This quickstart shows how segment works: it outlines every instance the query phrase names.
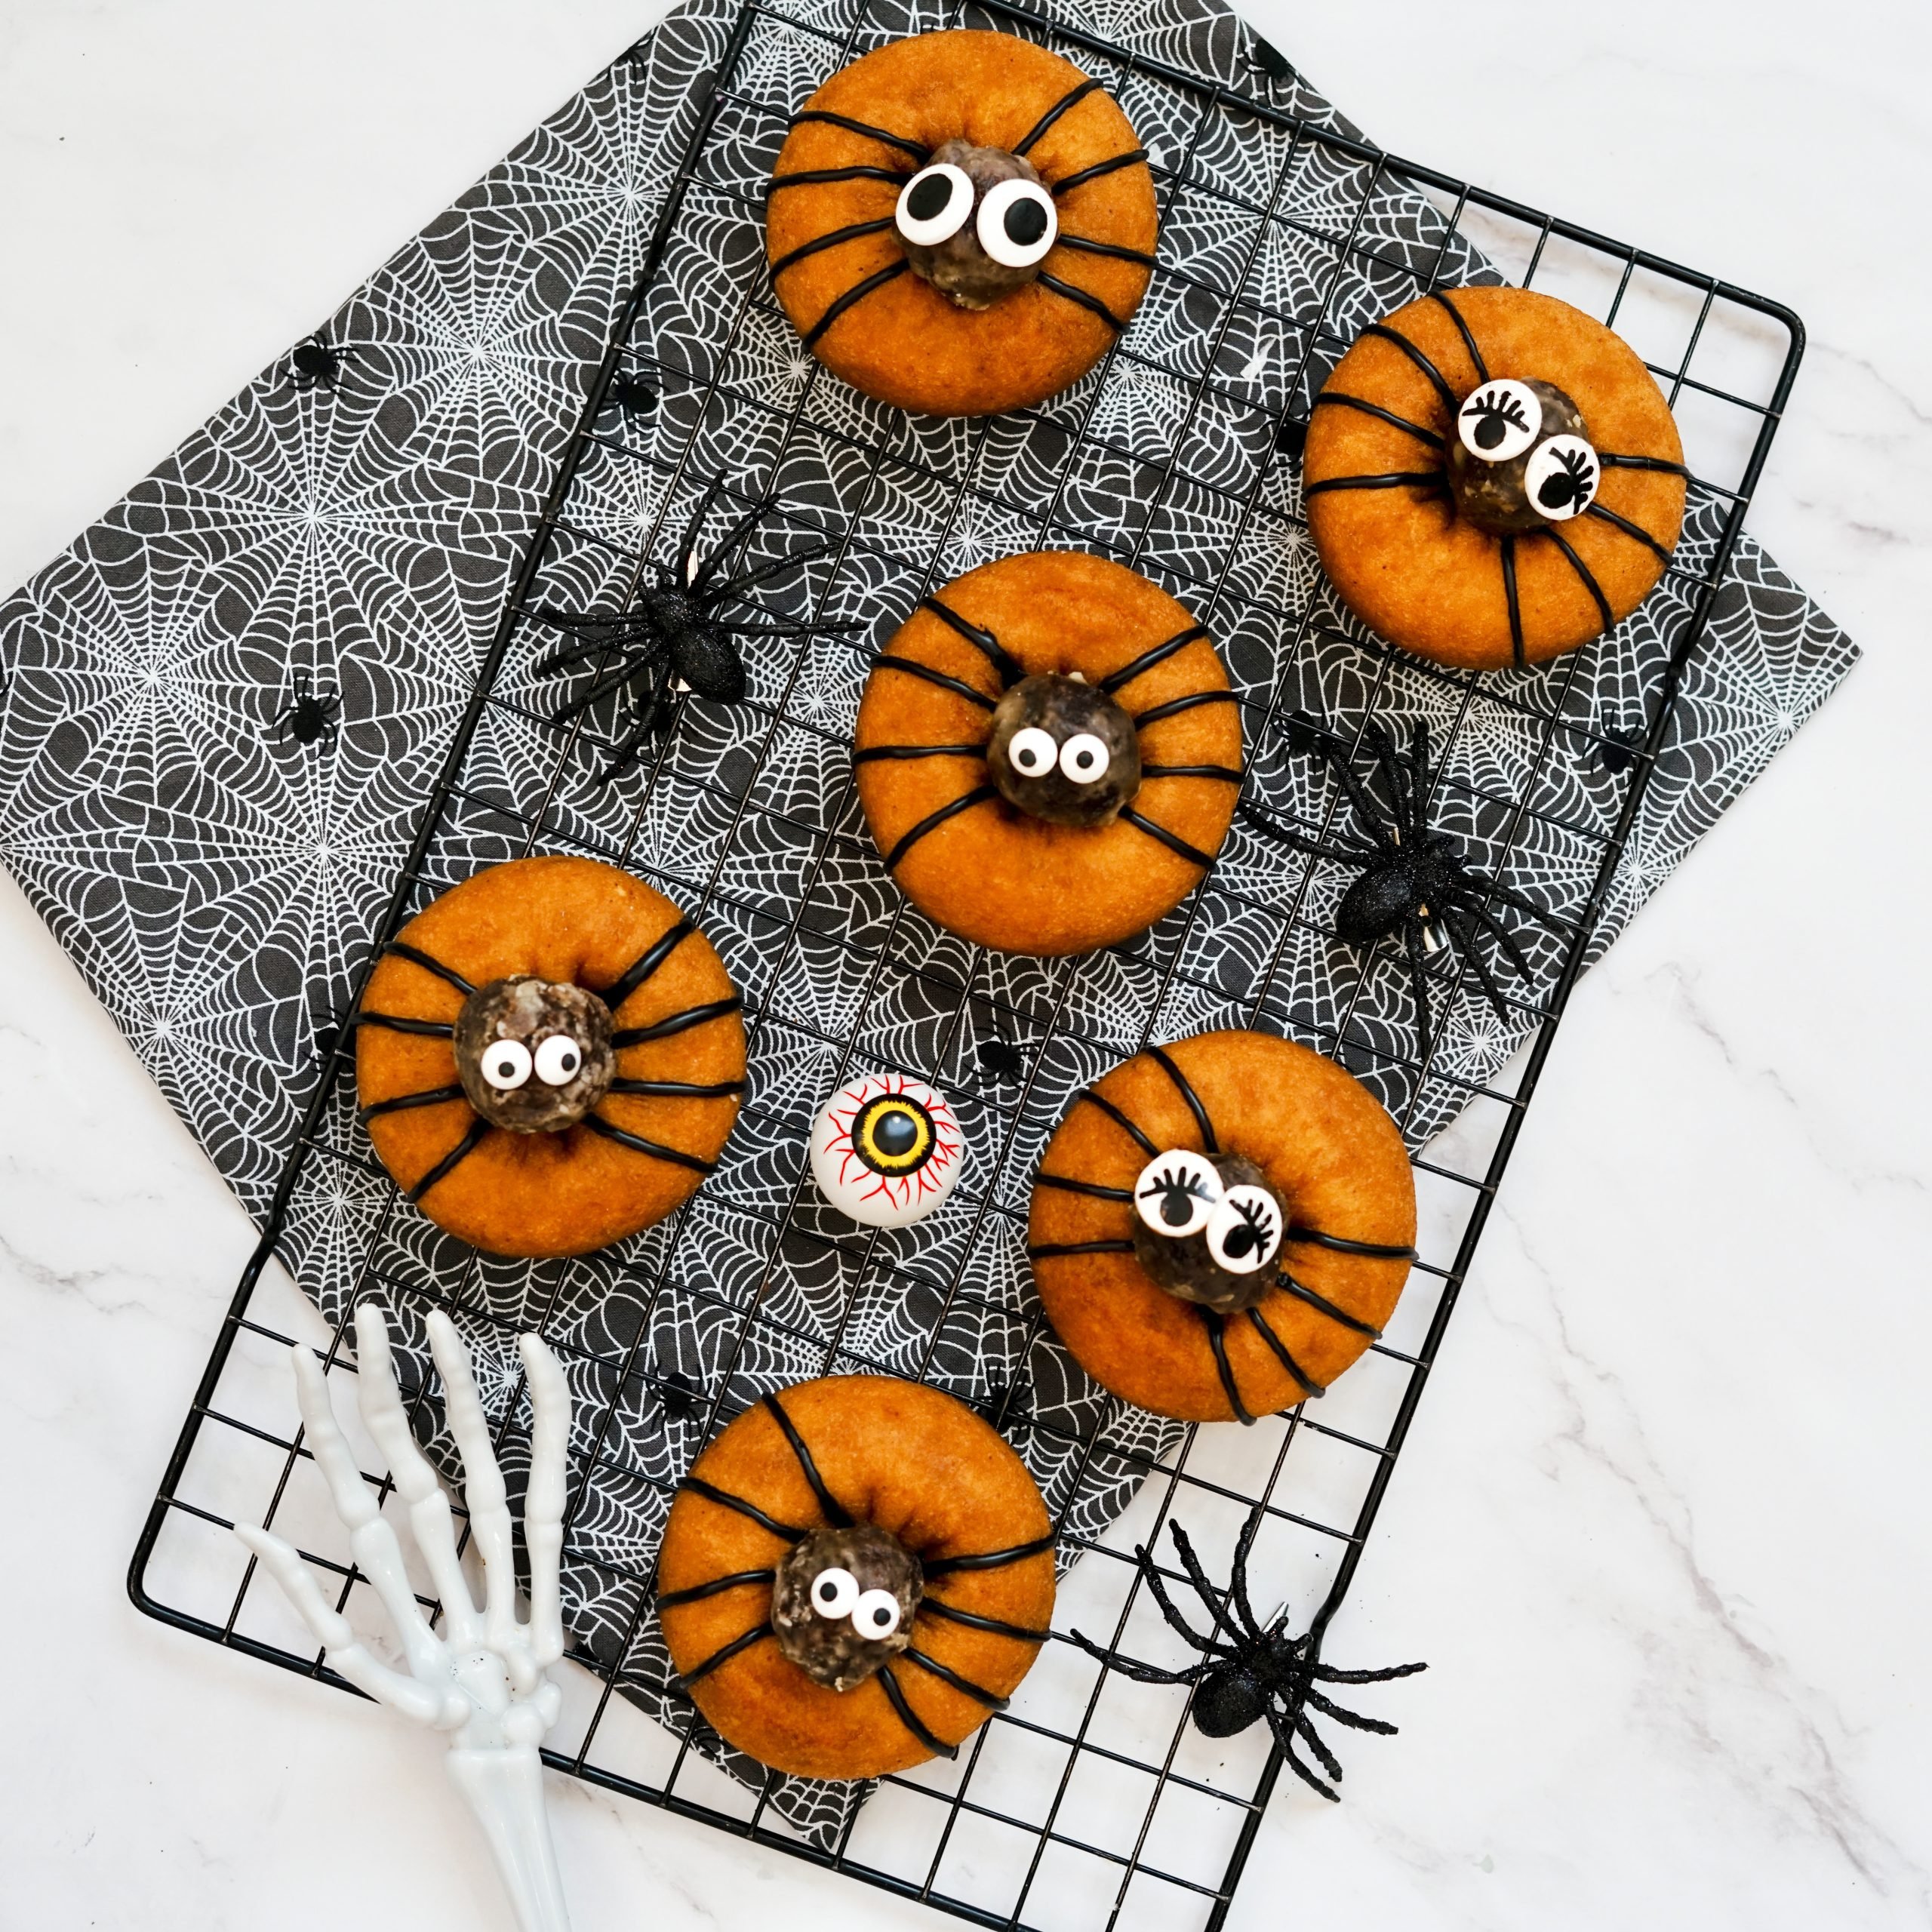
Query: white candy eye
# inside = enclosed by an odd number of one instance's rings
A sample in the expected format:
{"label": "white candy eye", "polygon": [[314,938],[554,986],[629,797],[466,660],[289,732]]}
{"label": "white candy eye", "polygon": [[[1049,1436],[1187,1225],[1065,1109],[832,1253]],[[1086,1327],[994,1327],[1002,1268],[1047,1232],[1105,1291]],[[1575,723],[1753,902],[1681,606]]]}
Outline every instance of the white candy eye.
{"label": "white candy eye", "polygon": [[1216,1264],[1230,1272],[1244,1275],[1257,1272],[1272,1260],[1279,1248],[1282,1229],[1279,1211],[1272,1198],[1263,1189],[1251,1186],[1239,1186],[1229,1189],[1208,1220],[1206,1244]]}
{"label": "white candy eye", "polygon": [[1593,448],[1583,438],[1571,435],[1552,438],[1534,451],[1525,468],[1524,485],[1531,504],[1538,514],[1549,521],[1566,521],[1581,513],[1594,500],[1601,478],[1600,464]]}
{"label": "white candy eye", "polygon": [[1015,732],[1008,744],[1008,757],[1014,770],[1026,778],[1041,777],[1051,773],[1060,755],[1060,747],[1048,732],[1038,727],[1026,727]]}
{"label": "white candy eye", "polygon": [[537,1078],[548,1086],[561,1087],[574,1078],[583,1066],[583,1053],[575,1041],[565,1035],[552,1035],[537,1044],[533,1064]]}
{"label": "white candy eye", "polygon": [[506,1092],[519,1088],[528,1081],[532,1070],[532,1057],[528,1048],[520,1041],[506,1039],[496,1041],[485,1049],[479,1060],[483,1078],[495,1091]]}
{"label": "white candy eye", "polygon": [[988,256],[1002,265],[1014,268],[1029,267],[1042,260],[1054,245],[1057,232],[1057,214],[1050,193],[1038,183],[1022,180],[1008,180],[995,183],[980,200],[976,219],[978,237]]}
{"label": "white candy eye", "polygon": [[900,1607],[893,1592],[876,1588],[859,1595],[851,1614],[852,1626],[860,1637],[875,1640],[889,1638],[897,1630],[900,1622]]}
{"label": "white candy eye", "polygon": [[1059,762],[1060,770],[1069,780],[1079,784],[1092,784],[1106,776],[1111,760],[1106,743],[1095,734],[1084,732],[1074,734],[1060,748]]}
{"label": "white candy eye", "polygon": [[1135,1209],[1145,1225],[1157,1235],[1177,1238],[1195,1234],[1205,1226],[1222,1196],[1219,1176],[1213,1164],[1202,1155],[1183,1149],[1163,1154],[1144,1168],[1135,1186]]}
{"label": "white candy eye", "polygon": [[1542,405],[1535,392],[1523,382],[1505,378],[1483,384],[1463,401],[1457,417],[1457,432],[1463,446],[1471,455],[1490,463],[1512,461],[1531,447],[1542,429]]}
{"label": "white candy eye", "polygon": [[898,231],[906,241],[918,245],[934,246],[946,242],[964,227],[972,211],[974,190],[971,180],[961,169],[949,163],[936,163],[918,172],[900,192],[894,216]]}
{"label": "white candy eye", "polygon": [[846,1617],[863,1601],[857,1580],[850,1571],[835,1567],[821,1571],[813,1580],[809,1593],[812,1607],[819,1615],[831,1620]]}

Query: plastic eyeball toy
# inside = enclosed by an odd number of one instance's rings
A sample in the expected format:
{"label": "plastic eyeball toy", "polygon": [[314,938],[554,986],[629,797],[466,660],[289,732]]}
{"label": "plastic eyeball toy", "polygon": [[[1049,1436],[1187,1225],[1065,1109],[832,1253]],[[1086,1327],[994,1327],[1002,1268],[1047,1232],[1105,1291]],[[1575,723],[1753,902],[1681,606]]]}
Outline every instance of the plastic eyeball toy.
{"label": "plastic eyeball toy", "polygon": [[898,1076],[871,1075],[849,1084],[832,1095],[817,1117],[811,1135],[811,1157],[814,1179],[832,1206],[864,1225],[890,1228],[906,1226],[938,1209],[958,1180],[964,1145],[954,1112],[945,1097],[922,1083]]}

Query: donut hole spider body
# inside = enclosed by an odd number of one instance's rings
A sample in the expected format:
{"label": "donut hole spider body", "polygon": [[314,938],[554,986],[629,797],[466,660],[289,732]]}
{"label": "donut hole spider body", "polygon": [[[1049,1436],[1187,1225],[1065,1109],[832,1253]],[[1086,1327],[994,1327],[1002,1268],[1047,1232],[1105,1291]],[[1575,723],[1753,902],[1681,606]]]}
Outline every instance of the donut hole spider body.
{"label": "donut hole spider body", "polygon": [[608,612],[570,611],[539,605],[531,612],[537,621],[564,634],[565,641],[536,663],[535,675],[550,677],[592,664],[592,674],[583,688],[552,714],[554,724],[568,726],[604,698],[622,693],[625,709],[617,743],[596,781],[605,784],[641,760],[648,740],[669,737],[682,696],[688,693],[714,703],[733,703],[745,697],[747,681],[738,638],[785,638],[854,630],[859,624],[733,620],[724,613],[754,585],[830,553],[833,544],[823,543],[734,575],[730,568],[770,505],[768,499],[755,504],[708,558],[700,558],[698,543],[703,525],[722,488],[721,479],[714,479],[702,498],[680,544],[675,564],[653,561],[621,610]]}
{"label": "donut hole spider body", "polygon": [[[1200,1655],[1198,1662],[1174,1671],[1126,1660],[1076,1631],[1068,1633],[1072,1641],[1134,1682],[1190,1687],[1192,1721],[1203,1736],[1231,1737],[1265,1720],[1289,1768],[1315,1792],[1334,1801],[1340,1798],[1331,1782],[1343,1777],[1342,1765],[1315,1728],[1309,1713],[1317,1712],[1349,1728],[1392,1736],[1397,1726],[1343,1709],[1325,1693],[1321,1685],[1382,1682],[1408,1676],[1427,1668],[1420,1662],[1377,1670],[1343,1670],[1321,1663],[1318,1634],[1289,1635],[1283,1610],[1264,1624],[1253,1610],[1247,1583],[1247,1561],[1266,1509],[1257,1503],[1244,1524],[1235,1546],[1229,1587],[1224,1592],[1213,1586],[1187,1534],[1177,1522],[1168,1525],[1183,1566],[1212,1621],[1204,1636],[1180,1614],[1146,1546],[1136,1547],[1135,1565],[1166,1623]],[[1325,1780],[1300,1757],[1297,1743],[1306,1743],[1327,1777]]]}

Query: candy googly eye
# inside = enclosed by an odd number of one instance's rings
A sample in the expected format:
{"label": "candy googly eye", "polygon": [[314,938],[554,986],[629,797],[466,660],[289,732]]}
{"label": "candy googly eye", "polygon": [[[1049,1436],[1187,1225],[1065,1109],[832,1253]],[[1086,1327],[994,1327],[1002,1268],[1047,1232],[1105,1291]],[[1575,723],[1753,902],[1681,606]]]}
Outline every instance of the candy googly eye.
{"label": "candy googly eye", "polygon": [[1110,761],[1109,749],[1101,738],[1091,732],[1075,733],[1060,747],[1058,761],[1060,771],[1070,781],[1080,784],[1094,784],[1106,776]]}
{"label": "candy googly eye", "polygon": [[1595,497],[1601,477],[1600,462],[1589,444],[1577,435],[1555,435],[1533,451],[1524,470],[1524,491],[1537,515],[1551,521],[1567,521],[1587,509]]}
{"label": "candy googly eye", "polygon": [[884,1227],[903,1227],[932,1212],[946,1201],[958,1179],[964,1149],[956,1118],[946,1097],[923,1084],[898,1076],[869,1075],[834,1093],[820,1111],[811,1130],[811,1159],[814,1177],[830,1204],[863,1224]]}
{"label": "candy googly eye", "polygon": [[504,1093],[524,1087],[531,1076],[534,1063],[529,1048],[520,1041],[504,1038],[485,1047],[478,1062],[483,1078],[492,1089]]}
{"label": "candy googly eye", "polygon": [[936,246],[949,239],[964,227],[973,209],[974,192],[971,180],[961,169],[949,163],[935,163],[918,172],[901,191],[894,213],[897,231],[907,242],[921,246]]}
{"label": "candy googly eye", "polygon": [[1463,448],[1472,456],[1487,463],[1510,462],[1530,448],[1542,429],[1543,405],[1535,391],[1521,381],[1503,378],[1483,384],[1464,401],[1457,415],[1457,434]]}
{"label": "candy googly eye", "polygon": [[[1049,733],[1039,727],[1026,727],[1014,732],[1007,746],[1007,755],[1014,770],[1024,777],[1034,778],[1049,774],[1061,757],[1061,748]],[[1105,748],[1102,749],[1104,770]]]}
{"label": "candy googly eye", "polygon": [[1244,1185],[1230,1188],[1208,1219],[1206,1238],[1210,1254],[1219,1267],[1237,1275],[1256,1272],[1273,1259],[1280,1247],[1282,1229],[1279,1209],[1272,1196],[1263,1188]]}
{"label": "candy googly eye", "polygon": [[996,183],[980,199],[976,218],[977,235],[986,254],[995,262],[1013,269],[1031,266],[1041,260],[1054,246],[1057,234],[1057,215],[1051,195],[1039,183],[1023,180],[1008,180]]}
{"label": "candy googly eye", "polygon": [[846,1617],[863,1601],[858,1580],[851,1572],[833,1566],[820,1572],[812,1581],[808,1594],[814,1611],[823,1617],[834,1620]]}
{"label": "candy googly eye", "polygon": [[1134,1208],[1141,1220],[1154,1234],[1177,1239],[1195,1234],[1205,1226],[1223,1197],[1220,1177],[1212,1163],[1199,1154],[1183,1149],[1164,1153],[1145,1166],[1134,1187]]}
{"label": "candy googly eye", "polygon": [[567,1035],[552,1035],[539,1043],[534,1054],[534,1069],[538,1079],[549,1087],[561,1087],[575,1078],[583,1064],[583,1054],[576,1041]]}
{"label": "candy googly eye", "polygon": [[877,1641],[891,1636],[898,1630],[901,1619],[900,1607],[894,1592],[876,1588],[859,1595],[851,1612],[852,1627],[861,1638]]}

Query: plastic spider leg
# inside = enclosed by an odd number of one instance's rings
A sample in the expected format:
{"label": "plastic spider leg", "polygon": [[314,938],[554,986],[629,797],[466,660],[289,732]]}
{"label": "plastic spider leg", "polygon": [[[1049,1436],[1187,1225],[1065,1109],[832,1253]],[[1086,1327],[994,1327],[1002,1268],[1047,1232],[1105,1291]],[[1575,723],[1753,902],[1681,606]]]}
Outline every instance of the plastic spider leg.
{"label": "plastic spider leg", "polygon": [[1568,937],[1568,931],[1561,921],[1554,915],[1478,868],[1465,864],[1463,869],[1466,878],[1478,892],[1494,897],[1537,919],[1548,929],[1561,936]]}
{"label": "plastic spider leg", "polygon": [[697,555],[697,546],[704,525],[722,489],[722,477],[714,476],[703,494],[678,546],[674,580],[688,588],[695,584],[700,568]]}
{"label": "plastic spider leg", "polygon": [[1244,803],[1237,805],[1237,817],[1252,829],[1282,841],[1293,849],[1340,864],[1365,866],[1378,862],[1386,854],[1372,848],[1353,851],[1312,839],[1273,820],[1253,807]]}
{"label": "plastic spider leg", "polygon": [[767,515],[775,500],[768,496],[755,503],[752,509],[728,530],[723,540],[688,579],[694,591],[701,591],[715,584],[718,574],[727,560],[741,549],[758,522]]}
{"label": "plastic spider leg", "polygon": [[1374,854],[1377,858],[1385,855],[1392,846],[1384,823],[1385,816],[1362,784],[1338,737],[1324,728],[1311,724],[1308,728],[1315,739],[1315,749],[1350,802],[1358,819],[1369,830]]}
{"label": "plastic spider leg", "polygon": [[1332,1668],[1324,1664],[1316,1663],[1309,1666],[1309,1675],[1325,1682],[1348,1684],[1375,1683],[1395,1680],[1418,1673],[1429,1668],[1426,1663],[1418,1662],[1379,1669],[1350,1670]]}
{"label": "plastic spider leg", "polygon": [[553,722],[565,723],[577,717],[600,699],[641,675],[651,675],[656,666],[667,662],[667,657],[654,654],[648,656],[632,654],[595,681],[553,714]]}
{"label": "plastic spider leg", "polygon": [[1168,1670],[1121,1658],[1117,1653],[1075,1631],[1067,1632],[1068,1639],[1106,1666],[1109,1669],[1135,1682],[1156,1684],[1194,1684],[1213,1665],[1207,1660],[1180,1671]]}
{"label": "plastic spider leg", "polygon": [[1180,1614],[1173,1601],[1149,1551],[1143,1546],[1136,1552],[1143,1578],[1158,1607],[1171,1628],[1206,1657],[1215,1661],[1226,1661],[1233,1654],[1232,1647],[1216,1640],[1211,1635],[1203,1638]]}
{"label": "plastic spider leg", "polygon": [[1305,1691],[1306,1703],[1338,1722],[1354,1729],[1387,1735],[1396,1735],[1398,1727],[1384,1720],[1367,1717],[1349,1711],[1334,1702],[1311,1685]]}
{"label": "plastic spider leg", "polygon": [[1198,1594],[1209,1609],[1214,1621],[1213,1634],[1217,1637],[1224,1629],[1230,1638],[1239,1640],[1240,1625],[1229,1604],[1217,1594],[1190,1540],[1178,1522],[1171,1522],[1169,1527],[1180,1559]]}
{"label": "plastic spider leg", "polygon": [[1534,980],[1534,968],[1517,938],[1474,892],[1458,893],[1451,904],[1495,939],[1517,971],[1527,981]]}
{"label": "plastic spider leg", "polygon": [[1510,1010],[1493,974],[1480,949],[1478,936],[1468,915],[1458,908],[1444,907],[1442,916],[1454,934],[1461,950],[1498,1018],[1506,1024],[1510,1018]]}
{"label": "plastic spider leg", "polygon": [[668,657],[654,678],[653,686],[640,699],[626,735],[616,746],[597,780],[599,786],[607,784],[632,765],[640,761],[640,749],[654,734],[661,738],[668,736],[678,706],[669,689],[670,675]]}
{"label": "plastic spider leg", "polygon": [[1248,1589],[1247,1563],[1266,1512],[1264,1504],[1257,1504],[1247,1518],[1237,1539],[1230,1571],[1230,1598],[1236,1614],[1251,1638],[1260,1641],[1268,1635],[1254,1612]]}
{"label": "plastic spider leg", "polygon": [[1411,920],[1404,923],[1403,937],[1417,1015],[1417,1022],[1421,1055],[1426,1060],[1432,1052],[1433,1019],[1427,987],[1426,968],[1421,943],[1420,921]]}
{"label": "plastic spider leg", "polygon": [[789,569],[802,567],[832,553],[835,546],[829,542],[803,551],[786,554],[720,586],[716,592],[719,599],[741,598],[743,590]]}
{"label": "plastic spider leg", "polygon": [[[1321,1795],[1331,1801],[1339,1802],[1340,1793],[1321,1779],[1302,1760],[1296,1748],[1296,1734],[1299,1726],[1291,1721],[1285,1713],[1277,1711],[1271,1703],[1266,1713],[1268,1722],[1285,1764],[1303,1782]],[[1324,1745],[1310,1733],[1310,1737],[1319,1756],[1332,1763]],[[1340,1764],[1334,1764],[1331,1775],[1340,1778]]]}

